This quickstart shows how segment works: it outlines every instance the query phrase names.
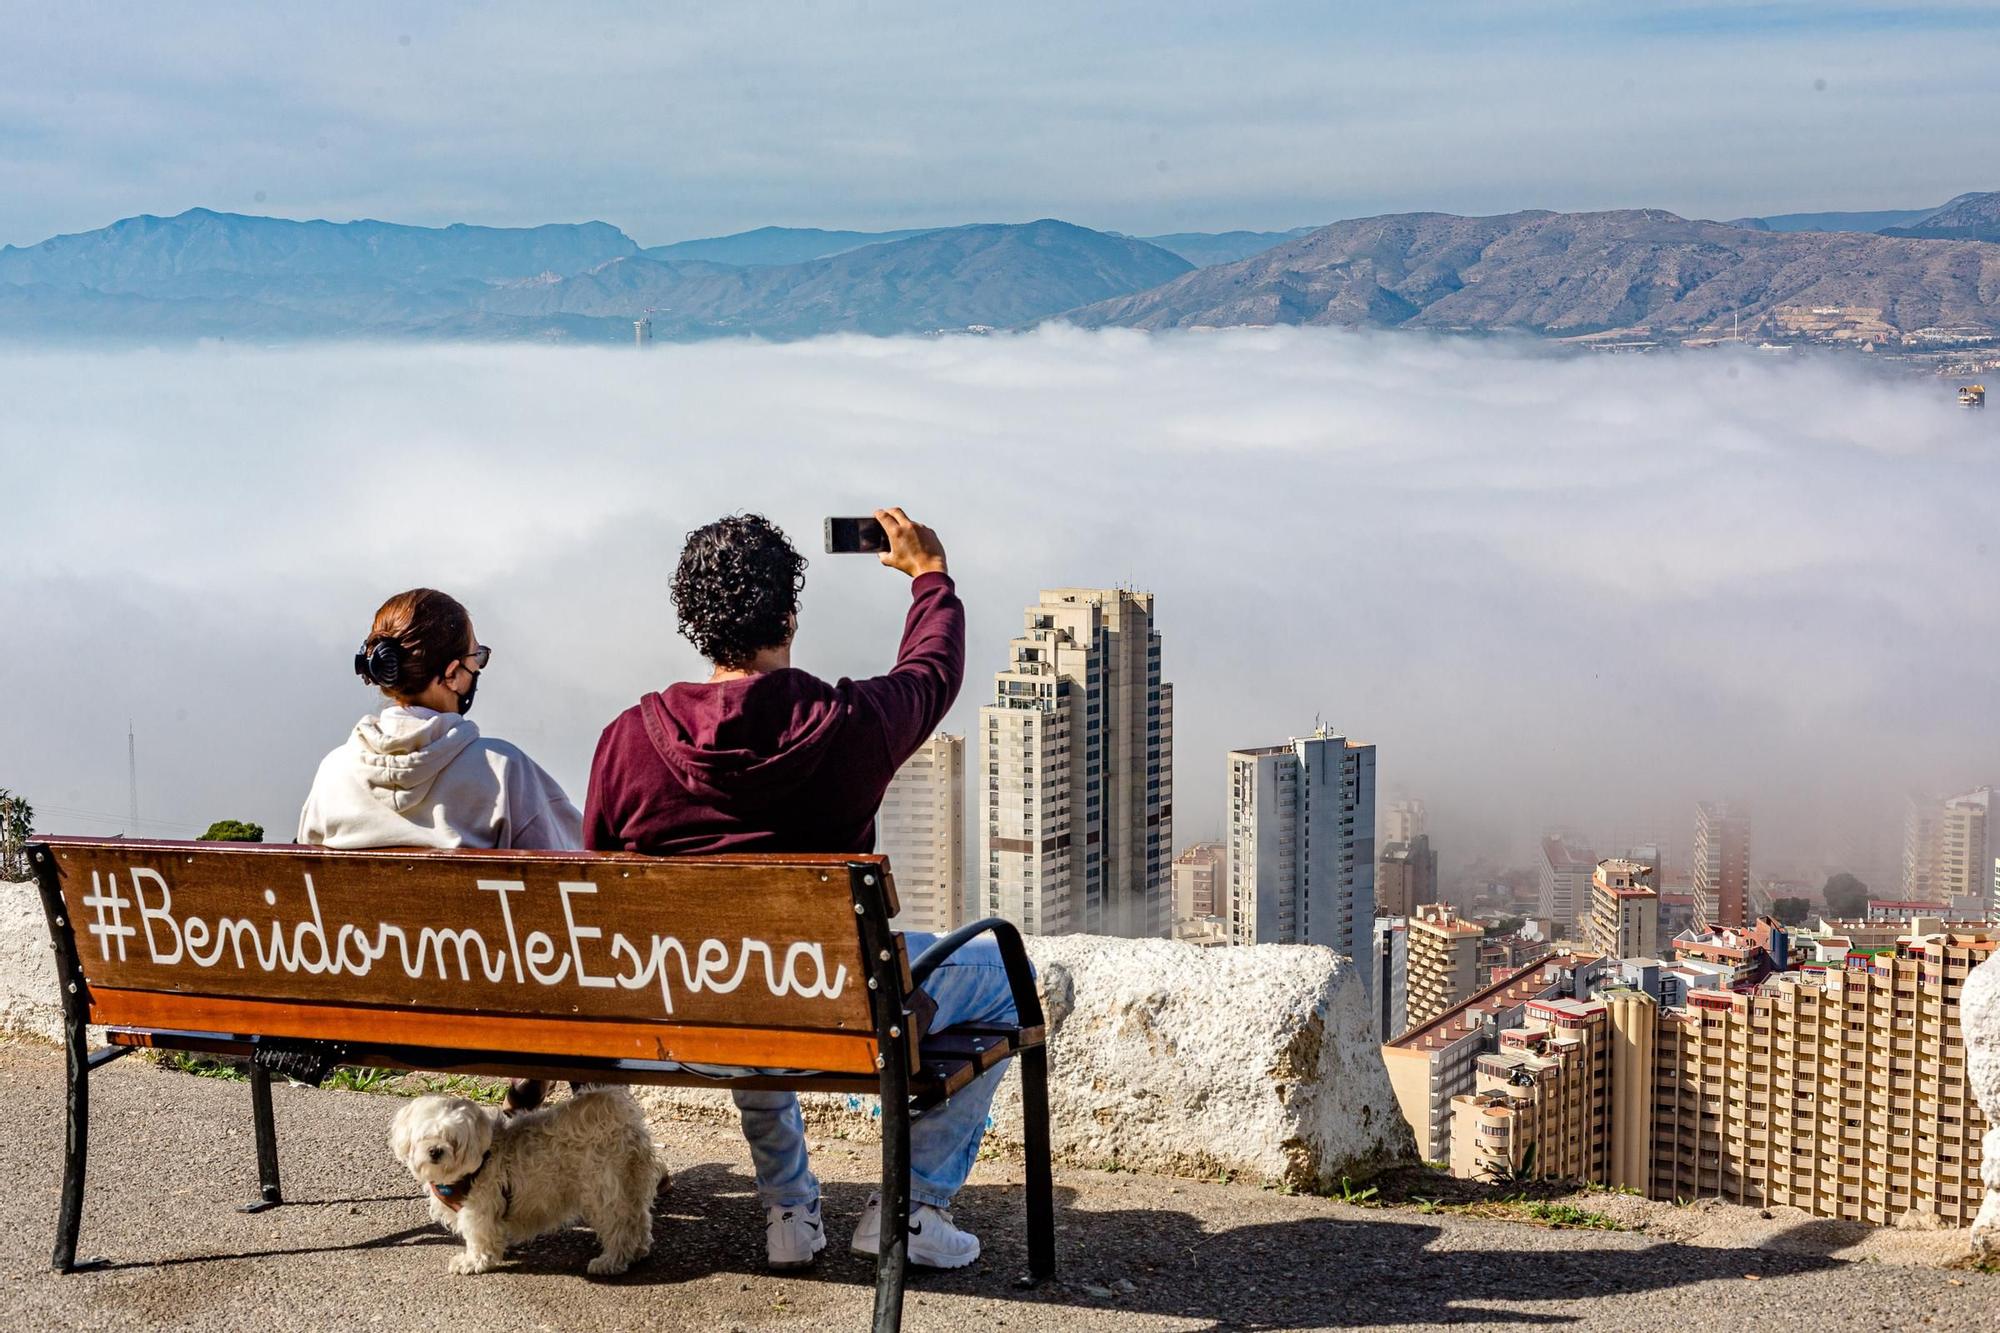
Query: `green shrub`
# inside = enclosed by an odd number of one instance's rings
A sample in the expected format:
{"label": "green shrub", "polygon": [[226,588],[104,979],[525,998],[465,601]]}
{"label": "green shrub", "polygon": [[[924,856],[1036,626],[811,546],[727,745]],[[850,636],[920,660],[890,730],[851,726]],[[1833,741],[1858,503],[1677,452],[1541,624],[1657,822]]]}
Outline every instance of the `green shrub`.
{"label": "green shrub", "polygon": [[6,789],[0,789],[0,880],[15,881],[30,878],[25,849],[33,830],[33,809],[24,799],[16,796]]}
{"label": "green shrub", "polygon": [[215,841],[263,842],[265,832],[262,824],[235,820],[220,820],[211,824],[198,840]]}

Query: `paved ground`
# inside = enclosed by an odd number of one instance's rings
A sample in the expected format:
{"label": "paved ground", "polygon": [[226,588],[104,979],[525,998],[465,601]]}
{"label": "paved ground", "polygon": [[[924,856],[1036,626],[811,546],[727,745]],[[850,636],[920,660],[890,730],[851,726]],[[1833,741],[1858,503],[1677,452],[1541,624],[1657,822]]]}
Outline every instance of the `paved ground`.
{"label": "paved ground", "polygon": [[[254,1162],[244,1085],[159,1071],[132,1057],[95,1076],[94,1137],[83,1252],[110,1258],[111,1269],[59,1279],[46,1269],[60,1168],[61,1064],[47,1048],[0,1045],[0,1095],[18,1132],[0,1135],[0,1171],[17,1185],[0,1198],[0,1307],[10,1328],[122,1329],[166,1325],[220,1329],[345,1327],[604,1330],[625,1328],[864,1329],[872,1270],[834,1247],[810,1276],[779,1278],[756,1270],[762,1240],[740,1140],[713,1126],[659,1125],[680,1167],[651,1258],[624,1279],[598,1282],[581,1275],[594,1246],[585,1232],[562,1235],[520,1250],[509,1267],[477,1278],[445,1275],[452,1241],[428,1224],[412,1183],[390,1159],[382,1136],[396,1103],[379,1095],[278,1088],[278,1114],[289,1207],[253,1217],[232,1210],[252,1192]],[[1949,1237],[1905,1252],[1835,1224],[1778,1219],[1752,1245],[1741,1227],[1681,1210],[1680,1235],[1558,1230],[1398,1208],[1366,1209],[1240,1187],[1066,1169],[1058,1173],[1061,1280],[1034,1290],[1016,1286],[1024,1262],[1017,1169],[986,1162],[962,1198],[958,1217],[985,1237],[989,1256],[971,1272],[919,1278],[905,1320],[911,1330],[1061,1329],[1118,1330],[1579,1327],[1684,1332],[1691,1325],[1831,1330],[1901,1328],[1991,1330],[2000,1325],[2000,1276],[1839,1254],[1949,1254]],[[836,1245],[865,1195],[871,1148],[831,1142],[819,1154]]]}

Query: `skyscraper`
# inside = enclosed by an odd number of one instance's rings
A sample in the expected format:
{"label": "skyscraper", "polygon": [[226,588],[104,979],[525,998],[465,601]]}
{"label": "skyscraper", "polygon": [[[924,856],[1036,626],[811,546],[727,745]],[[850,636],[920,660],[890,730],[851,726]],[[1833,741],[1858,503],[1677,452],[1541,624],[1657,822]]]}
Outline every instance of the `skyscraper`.
{"label": "skyscraper", "polygon": [[1388,842],[1383,848],[1378,865],[1375,898],[1375,913],[1379,916],[1407,917],[1413,914],[1418,906],[1437,901],[1436,856],[1427,834],[1419,833],[1412,842]]}
{"label": "skyscraper", "polygon": [[1993,837],[1993,788],[1984,787],[1940,801],[1911,798],[1906,813],[1902,901],[1975,906],[1983,912],[1990,904],[1992,889],[1989,872],[1994,856],[2000,852],[2000,840]]}
{"label": "skyscraper", "polygon": [[1375,747],[1320,730],[1280,745],[1232,751],[1228,757],[1230,797],[1227,880],[1222,900],[1232,943],[1320,943],[1352,958],[1366,941],[1374,913]]}
{"label": "skyscraper", "polygon": [[1038,604],[1026,609],[1023,634],[1011,643],[1009,666],[996,674],[994,702],[980,709],[984,809],[980,829],[981,898],[987,911],[1008,917],[1030,933],[1088,932],[1126,936],[1165,936],[1171,931],[1172,687],[1161,680],[1161,639],[1153,623],[1153,595],[1116,589],[1045,589]]}
{"label": "skyscraper", "polygon": [[1613,959],[1657,957],[1660,947],[1657,878],[1654,866],[1627,859],[1612,859],[1599,863],[1593,875],[1587,940],[1591,948]]}
{"label": "skyscraper", "polygon": [[1559,936],[1568,935],[1573,938],[1577,927],[1588,917],[1590,884],[1596,861],[1595,852],[1573,845],[1561,836],[1545,836],[1541,841],[1542,860],[1537,915],[1550,921]]}
{"label": "skyscraper", "polygon": [[1748,813],[1725,802],[1697,803],[1695,840],[1692,861],[1696,929],[1748,926],[1748,871],[1751,825]]}
{"label": "skyscraper", "polygon": [[963,887],[964,737],[939,732],[924,743],[897,772],[885,794],[877,821],[879,850],[888,855],[901,908],[895,923],[899,929],[946,933],[963,923],[965,908]]}
{"label": "skyscraper", "polygon": [[1381,839],[1384,844],[1403,843],[1407,844],[1427,835],[1427,814],[1424,802],[1417,799],[1403,799],[1388,804],[1384,809]]}

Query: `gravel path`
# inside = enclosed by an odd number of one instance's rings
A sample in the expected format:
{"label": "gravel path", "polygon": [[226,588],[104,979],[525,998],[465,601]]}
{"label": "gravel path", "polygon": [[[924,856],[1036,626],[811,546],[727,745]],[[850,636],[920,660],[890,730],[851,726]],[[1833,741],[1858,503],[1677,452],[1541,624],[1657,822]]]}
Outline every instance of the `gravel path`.
{"label": "gravel path", "polygon": [[[134,1056],[94,1076],[94,1144],[82,1252],[112,1259],[110,1270],[59,1278],[46,1269],[60,1174],[61,1061],[46,1047],[0,1045],[0,1090],[19,1132],[0,1137],[0,1168],[18,1187],[0,1200],[0,1305],[14,1328],[122,1329],[166,1325],[213,1329],[324,1328],[865,1329],[873,1270],[843,1248],[875,1163],[871,1145],[829,1142],[815,1155],[827,1183],[830,1250],[811,1274],[780,1278],[757,1271],[762,1236],[740,1138],[713,1125],[657,1125],[678,1167],[652,1257],[621,1280],[589,1281],[581,1272],[595,1246],[585,1232],[554,1237],[519,1251],[509,1267],[477,1278],[444,1274],[453,1242],[427,1222],[413,1184],[389,1157],[383,1135],[396,1103],[382,1096],[279,1087],[276,1101],[289,1207],[250,1217],[232,1210],[253,1193],[254,1161],[245,1086],[156,1070]],[[1073,1170],[1057,1173],[1060,1281],[1030,1290],[1015,1282],[1024,1265],[1017,1168],[982,1162],[957,1211],[987,1242],[988,1256],[969,1272],[917,1277],[906,1310],[910,1330],[1062,1329],[1119,1330],[1580,1327],[1682,1333],[1691,1325],[1846,1330],[1923,1327],[1990,1331],[2000,1324],[2000,1277],[1893,1260],[1902,1251],[1835,1224],[1777,1217],[1760,1225],[1682,1209],[1651,1233],[1558,1230],[1398,1208],[1366,1209],[1235,1186]],[[1622,1217],[1651,1227],[1642,1201],[1621,1199]],[[1909,1252],[1926,1259],[1953,1250],[1936,1239]]]}

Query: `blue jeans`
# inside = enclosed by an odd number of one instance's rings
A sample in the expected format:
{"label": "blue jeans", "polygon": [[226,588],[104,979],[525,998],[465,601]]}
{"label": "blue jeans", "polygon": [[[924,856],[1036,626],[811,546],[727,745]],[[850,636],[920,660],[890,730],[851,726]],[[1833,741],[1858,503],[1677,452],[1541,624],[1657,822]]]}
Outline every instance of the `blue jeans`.
{"label": "blue jeans", "polygon": [[[970,1173],[985,1129],[990,1105],[1006,1066],[1004,1060],[911,1127],[912,1201],[947,1209]],[[739,1089],[733,1095],[752,1154],[760,1200],[766,1205],[803,1206],[819,1195],[819,1183],[810,1168],[801,1112],[795,1093]],[[931,1031],[969,1022],[1017,1022],[1016,1009],[997,947],[986,937],[967,944],[933,972],[923,989],[938,1005]],[[938,937],[912,931],[905,936],[910,956],[916,957]]]}

